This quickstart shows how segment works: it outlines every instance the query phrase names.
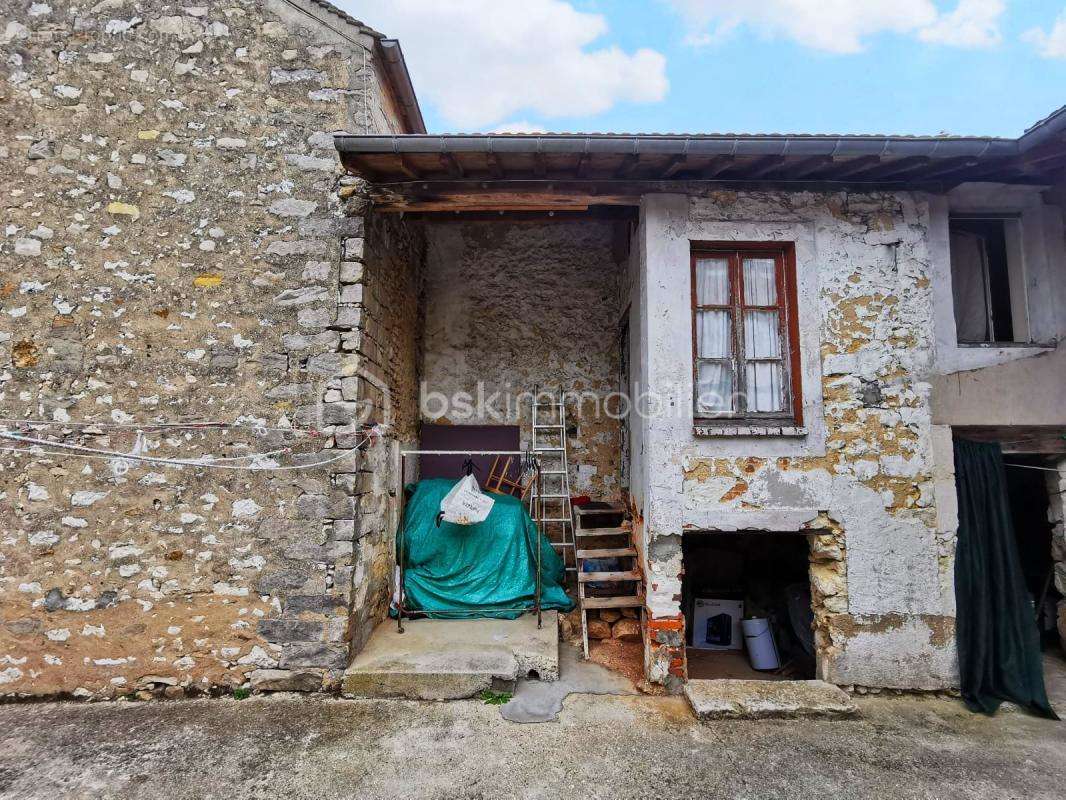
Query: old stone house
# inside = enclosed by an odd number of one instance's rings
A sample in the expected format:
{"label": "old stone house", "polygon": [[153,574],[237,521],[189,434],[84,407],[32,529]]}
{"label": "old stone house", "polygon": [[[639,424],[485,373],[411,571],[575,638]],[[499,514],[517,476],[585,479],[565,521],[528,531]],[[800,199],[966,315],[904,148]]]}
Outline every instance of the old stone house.
{"label": "old stone house", "polygon": [[[1066,593],[1063,334],[1066,330],[1066,111],[1045,119],[1018,140],[950,137],[697,135],[427,135],[398,45],[319,0],[230,0],[198,6],[107,0],[92,6],[18,1],[3,17],[5,210],[0,322],[3,471],[0,481],[0,692],[105,697],[164,688],[171,695],[236,687],[330,689],[388,610],[400,500],[397,449],[417,444],[426,424],[515,424],[528,444],[530,423],[520,404],[494,402],[542,386],[585,394],[572,410],[571,483],[575,492],[628,504],[642,574],[644,667],[648,681],[675,686],[687,678],[696,577],[710,569],[707,553],[736,552],[739,541],[806,585],[817,675],[835,684],[932,690],[956,686],[953,434],[1002,443],[1024,472],[1047,534],[1034,555]],[[197,461],[196,465],[116,463],[115,451]],[[249,453],[273,454],[290,469],[242,470]],[[606,395],[632,400],[623,414],[591,408]],[[366,408],[379,433],[365,436]],[[449,404],[458,395],[492,403]]]}

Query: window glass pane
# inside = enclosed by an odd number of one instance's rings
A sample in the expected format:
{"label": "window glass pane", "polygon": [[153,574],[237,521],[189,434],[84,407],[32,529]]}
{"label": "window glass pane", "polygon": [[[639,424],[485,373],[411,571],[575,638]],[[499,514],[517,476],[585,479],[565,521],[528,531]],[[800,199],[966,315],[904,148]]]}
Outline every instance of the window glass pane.
{"label": "window glass pane", "polygon": [[775,259],[743,259],[744,301],[745,305],[758,305],[765,306],[777,304]]}
{"label": "window glass pane", "polygon": [[732,328],[730,312],[723,310],[697,311],[697,323],[696,330],[698,346],[697,350],[699,358],[730,358],[732,350],[731,344],[732,334]]}
{"label": "window glass pane", "polygon": [[732,367],[727,363],[700,363],[698,367],[697,386],[697,400],[696,404],[698,413],[732,412],[734,408]]}
{"label": "window glass pane", "polygon": [[782,379],[783,375],[781,364],[772,362],[756,362],[746,364],[746,393],[748,410],[754,412],[775,412],[784,411],[784,397]]}
{"label": "window glass pane", "polygon": [[778,311],[745,311],[744,316],[744,346],[746,358],[780,358],[782,349],[780,340],[779,319]]}
{"label": "window glass pane", "polygon": [[696,291],[697,305],[729,305],[729,266],[728,259],[720,258],[698,259],[696,263]]}

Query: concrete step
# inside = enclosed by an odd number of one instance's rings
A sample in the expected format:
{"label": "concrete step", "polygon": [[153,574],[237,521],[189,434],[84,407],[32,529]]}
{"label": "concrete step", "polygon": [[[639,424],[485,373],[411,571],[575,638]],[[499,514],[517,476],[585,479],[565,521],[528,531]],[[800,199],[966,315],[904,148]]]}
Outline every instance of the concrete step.
{"label": "concrete step", "polygon": [[848,695],[838,687],[823,681],[773,681],[721,679],[717,680],[691,680],[684,686],[684,692],[700,721],[732,719],[810,718],[845,718],[857,715],[857,709]]}
{"label": "concrete step", "polygon": [[342,694],[347,697],[374,698],[397,697],[426,700],[445,700],[472,697],[487,689],[510,689],[517,679],[533,672],[543,681],[558,680],[558,624],[557,611],[543,612],[543,628],[537,629],[535,615],[526,614],[515,620],[478,619],[470,620],[404,620],[404,634],[398,633],[395,619],[380,624],[342,678]]}

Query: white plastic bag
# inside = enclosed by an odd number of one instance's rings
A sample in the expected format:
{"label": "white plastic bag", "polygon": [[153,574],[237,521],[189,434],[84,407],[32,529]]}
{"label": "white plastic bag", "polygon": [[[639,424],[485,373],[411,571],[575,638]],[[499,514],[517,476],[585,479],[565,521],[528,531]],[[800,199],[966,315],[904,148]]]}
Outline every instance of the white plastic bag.
{"label": "white plastic bag", "polygon": [[494,504],[494,499],[482,493],[476,480],[472,475],[467,475],[458,482],[441,501],[438,525],[440,520],[462,525],[470,525],[484,521],[489,514]]}

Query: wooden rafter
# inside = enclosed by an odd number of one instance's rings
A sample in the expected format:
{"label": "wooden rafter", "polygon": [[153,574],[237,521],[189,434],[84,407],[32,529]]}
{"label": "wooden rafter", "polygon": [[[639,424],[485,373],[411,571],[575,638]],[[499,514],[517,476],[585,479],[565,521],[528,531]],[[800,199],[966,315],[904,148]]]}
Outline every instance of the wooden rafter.
{"label": "wooden rafter", "polygon": [[732,155],[721,155],[716,157],[704,167],[699,170],[700,177],[705,180],[709,180],[714,178],[737,165]]}
{"label": "wooden rafter", "polygon": [[787,174],[789,178],[794,179],[803,178],[820,171],[834,163],[834,159],[830,156],[815,156],[805,159],[787,168]]}
{"label": "wooden rafter", "polygon": [[489,151],[486,155],[488,165],[491,173],[495,179],[500,180],[504,179],[505,175],[500,158],[497,153]]}
{"label": "wooden rafter", "polygon": [[533,155],[534,175],[538,178],[543,178],[546,174],[546,162],[543,153],[539,152],[535,152]]}
{"label": "wooden rafter", "polygon": [[757,162],[748,170],[747,175],[751,178],[759,178],[764,176],[781,168],[785,163],[785,156],[765,156]]}
{"label": "wooden rafter", "polygon": [[841,163],[840,167],[835,167],[824,176],[830,180],[837,180],[863,172],[881,163],[881,156],[873,155],[849,159]]}
{"label": "wooden rafter", "polygon": [[629,177],[640,165],[639,155],[635,154],[626,154],[623,158],[621,163],[615,172],[613,176],[617,179]]}
{"label": "wooden rafter", "polygon": [[417,180],[421,178],[421,176],[410,163],[403,154],[397,154],[397,165],[401,172],[410,180]]}
{"label": "wooden rafter", "polygon": [[462,179],[465,175],[465,171],[457,159],[450,153],[441,152],[440,157],[440,162],[445,169],[452,177]]}
{"label": "wooden rafter", "polygon": [[662,174],[664,178],[669,178],[678,173],[684,171],[688,168],[688,157],[684,154],[674,154],[668,161],[664,167]]}
{"label": "wooden rafter", "polygon": [[937,179],[945,176],[949,176],[977,166],[981,163],[976,158],[970,157],[961,157],[956,159],[947,159],[937,164],[935,168],[924,173],[924,177],[931,179]]}

